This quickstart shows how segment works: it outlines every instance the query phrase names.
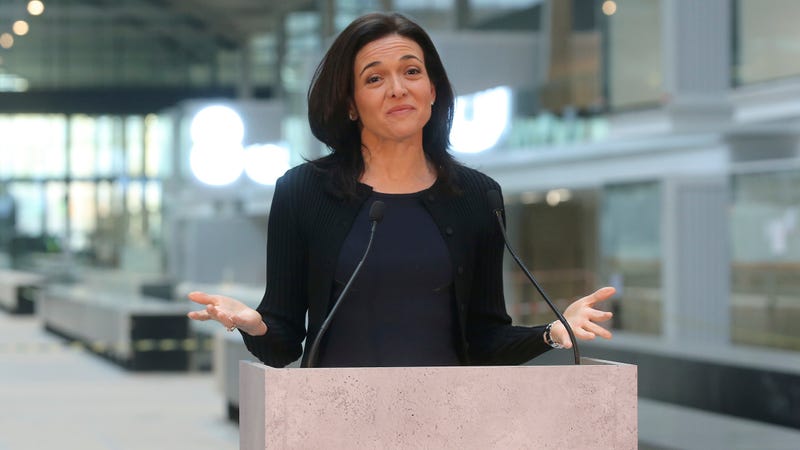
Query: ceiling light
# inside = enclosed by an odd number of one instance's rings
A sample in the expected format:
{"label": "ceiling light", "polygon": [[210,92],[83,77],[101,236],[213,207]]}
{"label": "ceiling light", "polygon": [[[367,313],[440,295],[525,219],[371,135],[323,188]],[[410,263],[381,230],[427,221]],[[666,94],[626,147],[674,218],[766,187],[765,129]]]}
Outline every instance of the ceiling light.
{"label": "ceiling light", "polygon": [[560,203],[568,201],[572,198],[572,194],[570,190],[561,188],[563,189],[556,189],[548,191],[546,197],[546,201],[548,205],[552,206],[556,206]]}
{"label": "ceiling light", "polygon": [[27,34],[29,30],[29,26],[27,22],[23,20],[19,20],[15,22],[14,23],[12,27],[14,33],[20,36],[23,36]]}
{"label": "ceiling light", "polygon": [[7,49],[11,48],[14,44],[14,40],[13,36],[9,33],[3,33],[1,34],[0,35],[0,47]]}
{"label": "ceiling light", "polygon": [[28,4],[27,9],[30,14],[36,16],[41,15],[44,11],[45,7],[42,1],[36,0],[31,0]]}
{"label": "ceiling light", "polygon": [[606,0],[602,5],[602,10],[605,15],[610,16],[614,14],[617,10],[617,5],[615,1],[611,0]]}

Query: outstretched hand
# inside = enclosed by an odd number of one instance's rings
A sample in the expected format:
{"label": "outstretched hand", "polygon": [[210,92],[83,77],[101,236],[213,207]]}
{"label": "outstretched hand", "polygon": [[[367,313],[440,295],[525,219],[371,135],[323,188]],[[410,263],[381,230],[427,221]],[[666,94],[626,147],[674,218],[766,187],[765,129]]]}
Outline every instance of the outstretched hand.
{"label": "outstretched hand", "polygon": [[[606,339],[611,339],[612,333],[596,323],[608,321],[612,316],[611,312],[599,310],[593,307],[598,303],[607,300],[615,294],[616,290],[612,287],[604,287],[591,294],[575,301],[566,308],[563,315],[570,325],[576,338],[580,340],[593,340],[597,335]],[[572,348],[572,342],[566,329],[560,321],[556,321],[551,328],[551,337],[566,348]]]}
{"label": "outstretched hand", "polygon": [[187,316],[191,319],[201,321],[216,320],[231,331],[237,328],[253,336],[264,335],[267,331],[267,326],[263,321],[261,315],[255,310],[241,302],[232,298],[224,296],[207,294],[203,292],[194,291],[188,294],[188,298],[192,301],[205,306],[204,310],[188,312]]}

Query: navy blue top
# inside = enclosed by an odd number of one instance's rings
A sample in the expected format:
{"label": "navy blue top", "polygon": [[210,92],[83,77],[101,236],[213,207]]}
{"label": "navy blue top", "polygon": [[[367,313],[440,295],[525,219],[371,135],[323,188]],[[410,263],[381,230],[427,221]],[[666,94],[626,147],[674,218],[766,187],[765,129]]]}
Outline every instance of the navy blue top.
{"label": "navy blue top", "polygon": [[341,249],[335,275],[335,283],[331,305],[337,299],[364,253],[370,234],[369,208],[376,199],[385,202],[384,217],[377,227],[372,248],[356,279],[337,310],[321,346],[318,367],[357,367],[459,365],[457,354],[452,288],[452,264],[444,239],[420,198],[424,191],[416,194],[394,194],[372,193],[362,207]]}

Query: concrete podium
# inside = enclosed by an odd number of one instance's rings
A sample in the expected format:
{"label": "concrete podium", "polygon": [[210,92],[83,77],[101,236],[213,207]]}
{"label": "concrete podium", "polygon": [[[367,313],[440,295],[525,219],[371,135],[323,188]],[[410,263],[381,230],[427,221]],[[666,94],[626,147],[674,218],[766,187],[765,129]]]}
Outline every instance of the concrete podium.
{"label": "concrete podium", "polygon": [[637,449],[637,366],[585,359],[581,366],[508,366],[398,368],[276,369],[246,361],[240,362],[240,450],[324,448],[329,449],[375,448],[386,449],[430,448],[443,449],[530,448],[571,449]]}

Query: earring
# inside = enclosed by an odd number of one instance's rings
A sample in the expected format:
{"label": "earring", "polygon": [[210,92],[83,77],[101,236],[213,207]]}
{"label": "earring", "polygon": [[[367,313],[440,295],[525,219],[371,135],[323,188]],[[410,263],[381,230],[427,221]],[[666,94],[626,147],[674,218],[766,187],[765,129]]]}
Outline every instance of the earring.
{"label": "earring", "polygon": [[349,119],[352,121],[356,121],[357,117],[357,115],[353,112],[351,110],[348,114]]}
{"label": "earring", "polygon": [[435,102],[436,101],[431,101],[431,104],[429,105],[433,106]]}

